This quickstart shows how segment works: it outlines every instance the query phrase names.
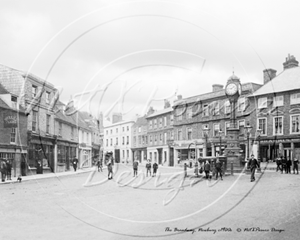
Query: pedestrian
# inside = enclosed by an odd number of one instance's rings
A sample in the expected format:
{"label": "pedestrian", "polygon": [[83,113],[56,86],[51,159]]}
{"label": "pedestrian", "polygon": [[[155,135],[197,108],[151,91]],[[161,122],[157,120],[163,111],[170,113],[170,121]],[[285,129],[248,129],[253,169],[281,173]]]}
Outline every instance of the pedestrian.
{"label": "pedestrian", "polygon": [[252,153],[251,158],[248,163],[248,166],[250,166],[251,174],[251,182],[255,181],[255,170],[257,166],[259,169],[259,165],[257,160],[255,159],[253,154]]}
{"label": "pedestrian", "polygon": [[187,174],[187,163],[184,163],[184,177],[185,177],[189,176]]}
{"label": "pedestrian", "polygon": [[148,178],[148,171],[149,173],[151,178],[151,164],[149,159],[146,165],[146,175]]}
{"label": "pedestrian", "polygon": [[221,181],[222,179],[223,181],[222,176],[222,163],[218,158],[215,165],[216,171],[216,181],[218,178],[218,174],[220,174]]}
{"label": "pedestrian", "polygon": [[99,159],[97,162],[98,172],[101,171],[102,173],[102,161]]}
{"label": "pedestrian", "polygon": [[2,159],[0,159],[0,168],[1,174],[2,182],[5,182],[6,176],[6,161]]}
{"label": "pedestrian", "polygon": [[113,169],[112,164],[113,163],[109,162],[107,167],[108,171],[108,180],[114,179],[113,178]]}
{"label": "pedestrian", "polygon": [[21,176],[26,176],[26,164],[25,159],[22,158],[21,165]]}
{"label": "pedestrian", "polygon": [[276,158],[276,162],[277,166],[276,173],[279,169],[279,171],[282,171],[281,159],[280,158]]}
{"label": "pedestrian", "polygon": [[138,162],[136,159],[133,163],[133,174],[134,176],[132,177],[136,177],[137,176],[138,166]]}
{"label": "pedestrian", "polygon": [[42,164],[41,160],[39,160],[37,161],[36,172],[38,174],[42,174]]}
{"label": "pedestrian", "polygon": [[199,175],[198,168],[198,164],[196,161],[195,166],[194,172],[196,177],[200,176]]}
{"label": "pedestrian", "polygon": [[298,175],[299,174],[298,169],[298,163],[299,163],[297,158],[294,158],[293,165],[293,171],[294,175],[296,170]]}
{"label": "pedestrian", "polygon": [[287,162],[287,173],[291,174],[289,173],[291,173],[291,168],[292,162],[290,158],[291,157],[288,157]]}
{"label": "pedestrian", "polygon": [[73,160],[72,164],[73,164],[74,171],[76,172],[78,163],[78,159],[75,157]]}
{"label": "pedestrian", "polygon": [[208,160],[207,159],[204,165],[204,170],[206,179],[210,178],[209,177],[209,174],[211,170],[210,164]]}
{"label": "pedestrian", "polygon": [[282,169],[281,173],[283,173],[284,170],[287,174],[287,164],[286,157],[285,159],[282,155],[281,157]]}
{"label": "pedestrian", "polygon": [[7,160],[6,164],[6,168],[7,180],[12,180],[11,177],[11,171],[12,165],[10,161],[11,160]]}
{"label": "pedestrian", "polygon": [[156,174],[158,167],[158,165],[155,161],[152,167],[153,167],[153,177],[157,175]]}

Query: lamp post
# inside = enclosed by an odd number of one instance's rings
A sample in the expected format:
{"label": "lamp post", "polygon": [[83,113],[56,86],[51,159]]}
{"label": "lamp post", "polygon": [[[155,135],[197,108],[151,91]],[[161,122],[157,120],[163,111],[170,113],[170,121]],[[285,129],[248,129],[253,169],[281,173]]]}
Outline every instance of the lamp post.
{"label": "lamp post", "polygon": [[250,134],[252,128],[253,127],[249,125],[249,123],[245,126],[247,138],[247,156],[246,156],[248,161],[249,158],[250,148],[249,140]]}
{"label": "lamp post", "polygon": [[208,136],[210,129],[207,127],[203,129],[203,133],[205,138],[205,158],[207,155],[207,141],[208,143],[207,139],[208,141]]}
{"label": "lamp post", "polygon": [[259,173],[261,169],[260,166],[261,159],[260,146],[261,135],[262,129],[257,129],[257,136],[258,146],[257,150],[258,164],[259,166],[258,171]]}
{"label": "lamp post", "polygon": [[221,134],[223,133],[221,129],[220,128],[219,133],[220,146],[219,149],[219,156],[223,155],[222,154],[222,147],[221,149],[222,143],[222,138]]}

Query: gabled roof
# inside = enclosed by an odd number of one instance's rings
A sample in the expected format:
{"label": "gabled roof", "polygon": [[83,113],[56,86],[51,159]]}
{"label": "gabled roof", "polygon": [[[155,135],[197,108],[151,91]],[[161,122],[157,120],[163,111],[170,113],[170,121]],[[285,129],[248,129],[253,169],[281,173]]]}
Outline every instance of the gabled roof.
{"label": "gabled roof", "polygon": [[170,107],[165,109],[159,110],[155,112],[150,115],[149,115],[145,118],[149,118],[154,117],[168,113],[173,111],[173,109],[174,108]]}
{"label": "gabled roof", "polygon": [[300,67],[294,67],[285,70],[278,75],[270,81],[268,82],[255,92],[254,91],[253,96],[258,96],[275,93],[289,91],[300,89]]}

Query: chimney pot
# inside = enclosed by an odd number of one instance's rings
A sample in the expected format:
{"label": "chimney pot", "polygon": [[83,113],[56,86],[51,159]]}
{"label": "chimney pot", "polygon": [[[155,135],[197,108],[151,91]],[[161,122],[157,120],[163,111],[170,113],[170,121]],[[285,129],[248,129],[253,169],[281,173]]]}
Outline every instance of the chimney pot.
{"label": "chimney pot", "polygon": [[296,59],[293,55],[288,54],[288,57],[287,57],[285,62],[283,63],[284,69],[284,70],[295,67],[298,67],[299,62]]}

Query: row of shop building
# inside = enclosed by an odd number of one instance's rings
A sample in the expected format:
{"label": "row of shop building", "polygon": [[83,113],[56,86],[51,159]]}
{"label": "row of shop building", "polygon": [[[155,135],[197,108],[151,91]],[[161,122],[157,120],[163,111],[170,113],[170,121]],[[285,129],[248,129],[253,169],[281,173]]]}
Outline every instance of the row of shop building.
{"label": "row of shop building", "polygon": [[0,65],[0,129],[1,133],[0,142],[0,161],[11,161],[13,168],[12,175],[17,176],[22,172],[26,174],[36,174],[36,168],[40,163],[43,168],[43,172],[58,172],[71,170],[72,164],[72,159],[77,158],[79,162],[79,167],[88,167],[92,166],[93,162],[102,155],[101,150],[101,145],[103,134],[101,130],[102,121],[97,120],[86,112],[76,111],[71,101],[67,106],[59,101],[59,90],[54,87],[54,85],[39,78],[30,73],[23,72],[6,66]]}
{"label": "row of shop building", "polygon": [[[228,137],[227,130],[230,125],[230,114],[232,110],[226,96],[224,86],[219,84],[213,84],[211,92],[187,98],[180,96],[173,102],[172,107],[167,100],[163,110],[155,111],[151,108],[147,114],[134,121],[120,121],[104,127],[104,152],[110,152],[117,156],[117,161],[124,162],[130,162],[135,159],[143,162],[149,159],[163,165],[174,166],[184,160],[202,157],[222,155],[227,146]],[[273,160],[278,157],[283,156],[287,158],[300,158],[300,69],[295,57],[289,55],[283,65],[283,71],[277,75],[275,69],[267,69],[263,71],[263,83],[241,83],[241,94],[238,100],[235,110],[237,122],[237,128],[239,128],[240,157],[241,161],[245,160],[252,153],[262,161]],[[132,131],[122,132],[123,124],[129,127]],[[124,137],[131,140],[121,142]],[[231,78],[237,78],[234,74]]]}

